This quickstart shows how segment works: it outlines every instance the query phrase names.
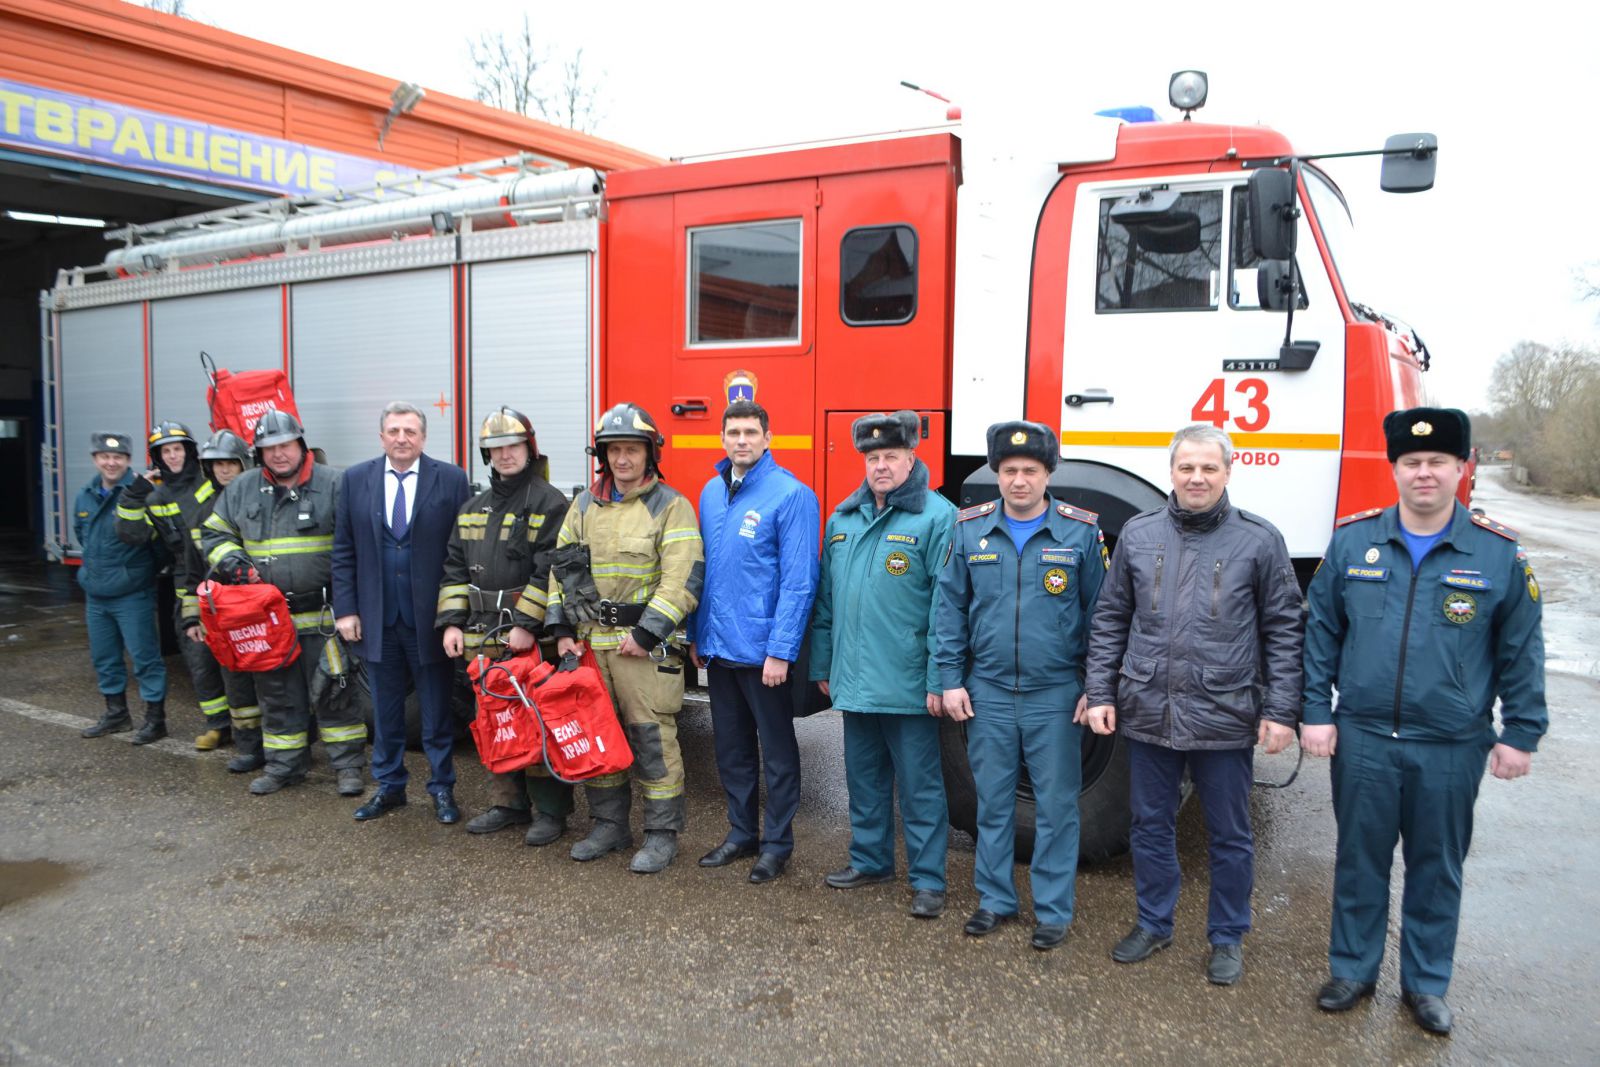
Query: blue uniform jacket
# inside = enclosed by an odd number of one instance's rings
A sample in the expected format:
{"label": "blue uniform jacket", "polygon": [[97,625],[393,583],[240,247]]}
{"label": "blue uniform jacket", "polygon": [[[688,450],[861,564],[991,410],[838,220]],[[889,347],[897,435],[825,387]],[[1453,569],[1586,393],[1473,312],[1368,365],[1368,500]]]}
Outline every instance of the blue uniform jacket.
{"label": "blue uniform jacket", "polygon": [[117,507],[123,490],[136,477],[130,468],[114,489],[103,497],[97,492],[102,482],[98,474],[79,491],[75,506],[74,532],[83,553],[77,579],[86,594],[98,597],[118,597],[153,587],[156,575],[165,564],[154,527],[149,527],[149,539],[139,544],[125,543],[118,535]]}
{"label": "blue uniform jacket", "polygon": [[[1304,721],[1309,724],[1338,724],[1409,740],[1467,741],[1493,732],[1492,709],[1497,696],[1502,700],[1502,743],[1531,753],[1548,726],[1539,589],[1514,531],[1472,514],[1457,502],[1448,531],[1415,571],[1398,522],[1398,505],[1341,520],[1308,593],[1310,612],[1304,651]],[[1338,713],[1331,706],[1330,687],[1338,686]]]}
{"label": "blue uniform jacket", "polygon": [[820,515],[816,495],[773,459],[769,450],[750,468],[736,493],[731,492],[728,476],[732,461],[725,459],[716,464],[717,474],[703,488],[699,502],[699,520],[705,555],[705,583],[698,607],[687,622],[687,634],[702,656],[758,667],[769,657],[795,662],[808,625],[818,577],[817,549]]}
{"label": "blue uniform jacket", "polygon": [[941,605],[936,625],[935,655],[942,689],[966,687],[969,677],[1016,692],[1060,687],[1070,708],[1080,692],[1089,623],[1107,567],[1096,514],[1051,501],[1045,523],[1028,539],[1019,557],[999,502],[994,501],[960,511],[952,539],[952,553],[939,578]]}
{"label": "blue uniform jacket", "polygon": [[948,556],[956,508],[928,487],[928,468],[918,459],[907,481],[887,496],[885,509],[878,513],[872,491],[865,483],[841,504],[828,520],[823,540],[821,571],[812,634],[810,680],[829,682],[833,705],[845,711],[927,715],[926,694],[942,692],[933,658],[933,623],[938,609],[937,578]]}

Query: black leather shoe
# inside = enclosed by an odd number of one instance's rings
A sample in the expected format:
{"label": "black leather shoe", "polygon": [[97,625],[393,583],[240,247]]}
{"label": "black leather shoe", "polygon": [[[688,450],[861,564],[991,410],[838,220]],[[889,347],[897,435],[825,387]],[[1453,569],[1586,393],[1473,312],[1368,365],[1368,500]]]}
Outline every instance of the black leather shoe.
{"label": "black leather shoe", "polygon": [[512,826],[530,824],[532,817],[530,811],[498,806],[494,806],[468,821],[465,828],[469,833],[478,834],[494,833]]}
{"label": "black leather shoe", "polygon": [[859,871],[851,866],[832,872],[825,876],[825,884],[831,888],[847,890],[869,885],[889,882],[894,879],[894,872],[871,873]]}
{"label": "black leather shoe", "polygon": [[1453,1015],[1441,996],[1427,994],[1417,994],[1402,990],[1402,1001],[1410,1010],[1417,1024],[1423,1029],[1434,1034],[1447,1035],[1452,1031]]}
{"label": "black leather shoe", "polygon": [[1040,923],[1035,926],[1030,942],[1031,946],[1036,950],[1047,951],[1055,948],[1064,942],[1067,932],[1067,926],[1060,924],[1052,924]]}
{"label": "black leather shoe", "polygon": [[366,821],[380,817],[395,809],[406,806],[407,800],[405,793],[398,790],[379,790],[365,803],[354,812],[354,818],[358,821]]}
{"label": "black leather shoe", "polygon": [[711,868],[725,866],[737,859],[758,854],[755,844],[736,844],[729,840],[724,841],[699,859],[698,863],[700,867]]}
{"label": "black leather shoe", "polygon": [[1015,919],[1014,915],[1003,915],[984,908],[978,908],[969,918],[964,925],[963,931],[967,936],[982,937],[992,932],[1003,923]]}
{"label": "black leather shoe", "polygon": [[1329,1012],[1343,1012],[1351,1009],[1363,998],[1372,996],[1375,992],[1376,982],[1360,982],[1352,979],[1330,978],[1319,990],[1316,1000],[1317,1005],[1321,1010]]}
{"label": "black leather shoe", "polygon": [[1137,925],[1113,949],[1111,955],[1114,961],[1121,963],[1132,963],[1141,962],[1160,950],[1170,946],[1172,940],[1170,936],[1161,937]]}
{"label": "black leather shoe", "polygon": [[946,902],[946,893],[942,891],[923,889],[914,890],[910,914],[914,917],[924,919],[934,919],[939,917],[944,913]]}
{"label": "black leather shoe", "polygon": [[460,811],[454,799],[452,792],[447,789],[433,794],[433,802],[437,820],[441,823],[448,825],[456,823],[460,820]]}
{"label": "black leather shoe", "polygon": [[1207,978],[1210,983],[1225,986],[1235,985],[1242,978],[1242,947],[1238,944],[1217,943],[1212,946],[1207,968]]}
{"label": "black leather shoe", "polygon": [[783,873],[787,862],[787,858],[770,852],[761,854],[753,866],[749,876],[749,881],[754,884],[762,884],[774,880]]}

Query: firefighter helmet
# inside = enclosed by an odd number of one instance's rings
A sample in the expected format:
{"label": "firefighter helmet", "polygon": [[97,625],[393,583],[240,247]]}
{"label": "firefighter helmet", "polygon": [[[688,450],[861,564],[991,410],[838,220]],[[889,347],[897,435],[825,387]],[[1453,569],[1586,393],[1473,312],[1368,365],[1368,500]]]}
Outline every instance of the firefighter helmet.
{"label": "firefighter helmet", "polygon": [[258,451],[269,446],[285,443],[292,440],[299,440],[304,445],[304,430],[296,418],[286,412],[273,409],[263,414],[256,423],[254,430],[254,449]]}
{"label": "firefighter helmet", "polygon": [[161,450],[168,444],[179,443],[184,445],[188,460],[192,462],[198,458],[198,444],[184,424],[169,420],[157,423],[151,430],[147,439],[147,450],[150,466],[163,470],[167,469],[160,457]]}
{"label": "firefighter helmet", "polygon": [[612,441],[635,440],[646,443],[649,456],[647,470],[657,472],[663,438],[650,414],[639,405],[623,401],[604,412],[595,426],[592,445],[588,450],[598,461],[602,471],[608,470],[606,445]]}
{"label": "firefighter helmet", "polygon": [[530,462],[540,458],[538,450],[535,431],[530,420],[518,410],[503,406],[488,415],[482,423],[479,442],[482,461],[486,464],[490,462],[490,452],[491,448],[524,442],[528,445]]}
{"label": "firefighter helmet", "polygon": [[200,449],[200,460],[207,462],[215,460],[234,460],[244,468],[251,466],[252,461],[250,449],[242,439],[230,430],[217,430]]}

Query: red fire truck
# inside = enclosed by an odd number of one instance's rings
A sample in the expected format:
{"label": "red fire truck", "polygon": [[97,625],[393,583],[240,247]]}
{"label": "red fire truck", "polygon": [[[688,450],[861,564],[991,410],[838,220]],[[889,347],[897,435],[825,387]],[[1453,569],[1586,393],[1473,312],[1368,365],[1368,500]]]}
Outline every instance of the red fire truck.
{"label": "red fire truck", "polygon": [[[864,412],[916,409],[933,483],[962,505],[995,496],[982,441],[991,421],[1024,416],[1059,428],[1063,460],[1051,484],[1057,497],[1099,513],[1108,539],[1134,514],[1165,502],[1168,442],[1175,427],[1198,420],[1228,430],[1236,445],[1231,497],[1275,522],[1307,575],[1325,547],[1335,516],[1393,501],[1379,420],[1388,410],[1420,403],[1428,352],[1411,328],[1363,303],[1351,218],[1342,194],[1317,163],[1271,129],[1189,122],[1197,81],[1186,72],[1173,80],[1179,123],[1100,121],[1052,151],[957,128],[845,140],[613,173],[532,171],[517,159],[416,177],[382,188],[233,209],[127,230],[106,263],[65,273],[45,298],[47,547],[60,558],[73,552],[64,500],[90,472],[76,445],[91,429],[173,417],[204,425],[200,348],[235,370],[281,365],[291,376],[310,437],[339,465],[372,453],[371,415],[397,396],[439,409],[428,450],[483,476],[471,435],[485,413],[506,402],[532,414],[559,485],[578,487],[591,473],[582,448],[597,411],[624,398],[646,406],[665,433],[664,474],[692,497],[720,455],[720,411],[732,397],[753,396],[771,412],[775,458],[815,488],[827,512],[862,481],[848,428]],[[1115,739],[1085,743],[1083,850],[1091,858],[1122,850],[1127,835],[1127,767]],[[1428,134],[1391,137],[1383,150],[1385,188],[1406,193],[1431,187],[1437,142]],[[954,824],[971,830],[976,806],[959,726],[947,725],[945,755]],[[1031,794],[1023,783],[1018,835],[1031,847]]]}

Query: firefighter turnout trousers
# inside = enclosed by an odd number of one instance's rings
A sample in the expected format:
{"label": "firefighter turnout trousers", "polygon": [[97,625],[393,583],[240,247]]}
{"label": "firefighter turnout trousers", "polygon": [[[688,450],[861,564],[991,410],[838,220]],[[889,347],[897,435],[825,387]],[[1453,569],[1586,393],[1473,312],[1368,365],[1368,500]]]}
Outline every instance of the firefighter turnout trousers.
{"label": "firefighter turnout trousers", "polygon": [[261,713],[262,733],[267,775],[293,782],[303,779],[309,767],[309,734],[312,715],[316,715],[319,734],[334,770],[365,768],[366,726],[361,716],[362,702],[346,701],[338,708],[328,704],[315,708],[311,706],[312,683],[329,637],[313,629],[299,633],[301,654],[295,662],[277,670],[259,672],[254,675]]}
{"label": "firefighter turnout trousers", "polygon": [[[680,653],[671,650],[663,663],[646,657],[624,655],[614,649],[594,649],[594,653],[633,752],[632,778],[637,779],[643,798],[643,829],[680,832],[685,828],[684,768],[677,736],[677,717],[684,695],[684,670]],[[621,772],[588,781],[591,814],[595,810],[596,790],[629,790],[631,772]]]}
{"label": "firefighter turnout trousers", "polygon": [[176,627],[182,658],[192,680],[199,708],[204,716],[207,729],[228,730],[230,705],[222,670],[205,641],[192,641],[184,634],[187,624],[181,599],[174,607]]}

